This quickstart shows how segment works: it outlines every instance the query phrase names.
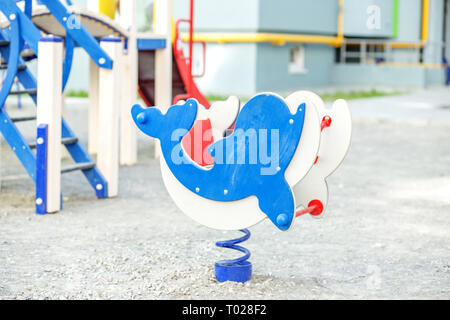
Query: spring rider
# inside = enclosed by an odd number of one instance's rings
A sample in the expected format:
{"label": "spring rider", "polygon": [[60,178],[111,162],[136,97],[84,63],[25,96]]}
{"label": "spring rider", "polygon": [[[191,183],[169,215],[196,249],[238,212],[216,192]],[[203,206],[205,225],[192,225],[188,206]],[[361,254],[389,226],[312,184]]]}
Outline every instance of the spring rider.
{"label": "spring rider", "polygon": [[[248,260],[251,252],[237,244],[247,240],[250,236],[248,228],[267,219],[279,230],[285,231],[291,228],[296,217],[309,213],[314,218],[322,217],[328,203],[328,190],[326,179],[340,164],[348,151],[351,139],[351,116],[347,103],[342,99],[335,101],[331,109],[326,108],[321,98],[312,92],[298,91],[284,98],[274,93],[260,93],[253,97],[240,108],[239,98],[234,97],[214,103],[208,111],[194,99],[188,99],[169,108],[164,115],[158,107],[146,108],[136,105],[132,109],[132,117],[141,131],[160,141],[161,151],[160,165],[163,179],[168,192],[180,210],[202,225],[219,230],[240,230],[245,236],[233,240],[216,242],[217,246],[243,251],[244,256],[236,259],[220,261],[215,264],[215,273],[218,281],[246,282],[251,279],[252,267]],[[210,119],[214,141],[206,150],[214,159],[214,164],[203,167],[194,162],[181,143],[184,136],[189,132],[196,121]]]}

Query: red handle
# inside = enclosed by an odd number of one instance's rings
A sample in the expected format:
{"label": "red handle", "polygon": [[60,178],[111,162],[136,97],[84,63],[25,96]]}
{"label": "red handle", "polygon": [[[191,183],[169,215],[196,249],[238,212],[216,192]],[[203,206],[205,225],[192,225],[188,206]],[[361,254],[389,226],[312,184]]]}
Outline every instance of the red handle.
{"label": "red handle", "polygon": [[316,216],[320,215],[323,211],[323,206],[322,202],[316,199],[317,200],[313,200],[310,202],[309,203],[307,208],[296,212],[295,216],[296,218],[300,216],[308,213],[314,216]]}

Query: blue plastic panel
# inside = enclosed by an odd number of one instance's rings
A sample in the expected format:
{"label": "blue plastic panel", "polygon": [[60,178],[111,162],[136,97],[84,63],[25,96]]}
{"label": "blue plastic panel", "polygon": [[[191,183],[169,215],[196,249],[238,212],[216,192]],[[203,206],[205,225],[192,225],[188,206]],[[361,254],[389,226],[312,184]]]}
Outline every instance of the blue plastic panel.
{"label": "blue plastic panel", "polygon": [[144,38],[141,38],[137,39],[137,46],[138,50],[153,50],[162,49],[166,48],[166,39],[156,39]]}
{"label": "blue plastic panel", "polygon": [[36,150],[36,214],[47,214],[47,180],[48,138],[48,124],[40,124],[37,129]]}
{"label": "blue plastic panel", "polygon": [[48,35],[41,37],[39,41],[42,42],[55,42],[59,43],[62,42],[62,38],[58,36],[51,35]]}
{"label": "blue plastic panel", "polygon": [[121,42],[121,39],[119,37],[111,36],[107,36],[109,37],[104,37],[100,38],[100,42],[117,42],[115,43]]}
{"label": "blue plastic panel", "polygon": [[208,199],[222,201],[236,201],[253,195],[258,198],[260,208],[279,229],[284,230],[288,229],[293,219],[295,206],[291,189],[283,176],[296,150],[303,127],[305,112],[305,104],[299,105],[296,113],[292,114],[284,100],[273,94],[259,94],[246,103],[237,118],[235,129],[231,135],[215,143],[208,149],[214,158],[214,164],[210,170],[197,166],[185,153],[181,146],[181,139],[192,127],[197,115],[197,101],[191,98],[183,105],[172,106],[164,116],[158,108],[144,109],[137,105],[132,108],[132,116],[138,127],[145,133],[160,140],[163,155],[170,169],[176,178],[187,188],[198,195]]}

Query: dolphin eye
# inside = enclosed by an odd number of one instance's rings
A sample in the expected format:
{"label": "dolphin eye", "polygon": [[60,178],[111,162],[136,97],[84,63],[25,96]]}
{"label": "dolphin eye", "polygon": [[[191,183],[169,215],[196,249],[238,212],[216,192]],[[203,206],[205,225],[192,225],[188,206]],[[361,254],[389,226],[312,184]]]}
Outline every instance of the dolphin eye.
{"label": "dolphin eye", "polygon": [[141,124],[143,124],[147,122],[148,118],[147,114],[144,112],[139,113],[136,117],[137,122],[139,122]]}

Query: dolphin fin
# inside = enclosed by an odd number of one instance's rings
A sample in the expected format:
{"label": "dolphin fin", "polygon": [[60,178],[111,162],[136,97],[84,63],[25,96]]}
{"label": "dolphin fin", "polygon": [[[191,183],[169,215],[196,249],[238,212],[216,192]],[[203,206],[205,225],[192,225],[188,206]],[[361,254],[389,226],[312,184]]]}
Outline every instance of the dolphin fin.
{"label": "dolphin fin", "polygon": [[268,176],[267,182],[261,186],[261,192],[257,196],[260,208],[268,217],[276,227],[283,231],[288,230],[291,225],[294,218],[295,202],[292,190],[284,178],[283,174],[279,173],[273,176]]}

